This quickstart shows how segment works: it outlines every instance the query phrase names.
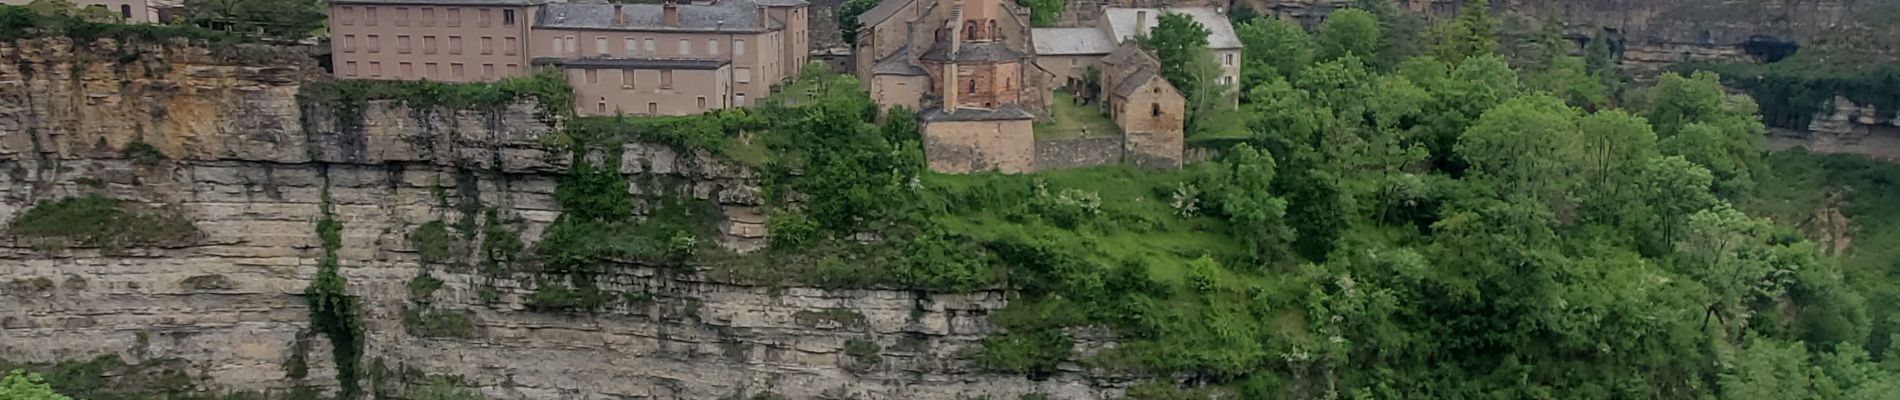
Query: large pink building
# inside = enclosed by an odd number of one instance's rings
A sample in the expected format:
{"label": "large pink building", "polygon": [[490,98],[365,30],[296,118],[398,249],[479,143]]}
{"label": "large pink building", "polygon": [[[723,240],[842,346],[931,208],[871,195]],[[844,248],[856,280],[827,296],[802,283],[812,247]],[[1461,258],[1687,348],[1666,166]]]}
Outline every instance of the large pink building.
{"label": "large pink building", "polygon": [[538,68],[559,68],[576,90],[576,110],[583,115],[646,114],[680,115],[733,106],[748,106],[796,73],[808,58],[808,8],[804,0],[715,0],[690,3],[628,4],[551,2],[544,0],[333,0],[331,20],[335,73],[342,78],[478,82],[531,74]]}

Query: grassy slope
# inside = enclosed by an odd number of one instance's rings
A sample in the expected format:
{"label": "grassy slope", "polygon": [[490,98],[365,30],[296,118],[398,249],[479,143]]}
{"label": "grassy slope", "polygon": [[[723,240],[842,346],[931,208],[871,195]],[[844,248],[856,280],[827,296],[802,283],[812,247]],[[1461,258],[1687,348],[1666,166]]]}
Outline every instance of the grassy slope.
{"label": "grassy slope", "polygon": [[1882,306],[1900,301],[1900,166],[1851,155],[1822,155],[1793,150],[1774,153],[1767,157],[1768,172],[1760,181],[1757,200],[1745,206],[1752,212],[1798,228],[1812,237],[1825,225],[1817,216],[1819,210],[1835,207],[1850,221],[1847,233],[1852,243],[1837,258],[1846,282],[1868,296],[1869,310],[1875,322],[1871,338],[1876,349],[1895,332],[1900,313]]}

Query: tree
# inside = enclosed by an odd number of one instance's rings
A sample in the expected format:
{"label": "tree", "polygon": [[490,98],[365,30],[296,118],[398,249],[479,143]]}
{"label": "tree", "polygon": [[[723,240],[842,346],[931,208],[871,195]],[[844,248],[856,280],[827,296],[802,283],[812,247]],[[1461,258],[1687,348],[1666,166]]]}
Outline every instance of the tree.
{"label": "tree", "polygon": [[1465,0],[1456,19],[1439,24],[1434,30],[1436,41],[1433,46],[1432,54],[1444,62],[1457,64],[1468,58],[1481,55],[1494,54],[1498,44],[1495,20],[1489,14],[1489,0]]}
{"label": "tree", "polygon": [[68,397],[57,393],[41,379],[40,375],[22,370],[13,370],[0,377],[0,400],[73,400]]}
{"label": "tree", "polygon": [[1378,20],[1382,35],[1379,41],[1377,56],[1369,61],[1381,69],[1389,69],[1409,59],[1426,53],[1428,42],[1418,40],[1429,32],[1427,22],[1422,15],[1397,7],[1392,0],[1358,0],[1354,3],[1356,8],[1363,9],[1374,15]]}
{"label": "tree", "polygon": [[1209,30],[1185,14],[1173,13],[1165,13],[1159,16],[1157,25],[1148,35],[1135,38],[1144,49],[1152,51],[1162,64],[1162,75],[1182,93],[1190,96],[1190,102],[1194,102],[1193,96],[1200,91],[1203,78],[1196,73],[1196,58],[1206,58]]}
{"label": "tree", "polygon": [[1801,344],[1758,337],[1751,340],[1745,351],[1739,352],[1731,367],[1719,375],[1718,384],[1725,399],[1745,400],[1816,399],[1808,369],[1809,361],[1808,353]]}
{"label": "tree", "polygon": [[1576,183],[1573,171],[1578,163],[1580,146],[1577,111],[1563,104],[1561,100],[1542,94],[1508,100],[1482,115],[1476,123],[1462,135],[1456,146],[1456,153],[1470,165],[1472,171],[1485,178],[1493,179],[1497,185],[1530,195],[1555,209],[1565,198],[1570,187]]}
{"label": "tree", "polygon": [[841,33],[844,43],[856,43],[856,34],[862,27],[858,18],[861,14],[878,5],[879,0],[848,0],[837,7],[836,21]]}
{"label": "tree", "polygon": [[1326,61],[1351,56],[1364,60],[1376,59],[1381,34],[1378,19],[1367,11],[1355,9],[1347,9],[1334,12],[1328,16],[1321,26],[1317,41],[1317,60]]}
{"label": "tree", "polygon": [[1703,322],[1706,327],[1712,316],[1732,338],[1749,324],[1755,313],[1752,306],[1757,299],[1778,297],[1783,294],[1801,266],[1776,263],[1772,255],[1772,224],[1766,220],[1750,217],[1724,203],[1701,211],[1690,216],[1676,244],[1675,265],[1681,272],[1693,278],[1707,288],[1706,300],[1707,308]]}
{"label": "tree", "polygon": [[1031,25],[1035,27],[1049,27],[1054,26],[1059,23],[1061,15],[1065,8],[1066,0],[1018,0],[1018,4],[1029,9],[1031,13],[1030,20]]}
{"label": "tree", "polygon": [[327,2],[322,0],[185,0],[185,7],[189,20],[197,25],[231,31],[257,33],[269,38],[284,40],[298,40],[314,36],[325,28],[328,8]]}
{"label": "tree", "polygon": [[68,0],[34,0],[24,6],[40,15],[73,17],[92,22],[122,22],[122,17],[119,13],[102,7],[91,6],[81,7]]}
{"label": "tree", "polygon": [[1226,217],[1230,226],[1248,245],[1255,256],[1264,259],[1276,258],[1289,235],[1282,220],[1287,208],[1287,201],[1274,196],[1270,189],[1276,177],[1276,163],[1272,155],[1243,143],[1230,148],[1224,160],[1212,167],[1201,176],[1199,185],[1203,190],[1203,196],[1211,211]]}
{"label": "tree", "polygon": [[1306,65],[1311,61],[1313,40],[1302,28],[1276,18],[1266,17],[1258,17],[1241,23],[1236,28],[1236,33],[1244,46],[1241,82],[1244,91],[1267,81],[1272,77],[1291,79]]}

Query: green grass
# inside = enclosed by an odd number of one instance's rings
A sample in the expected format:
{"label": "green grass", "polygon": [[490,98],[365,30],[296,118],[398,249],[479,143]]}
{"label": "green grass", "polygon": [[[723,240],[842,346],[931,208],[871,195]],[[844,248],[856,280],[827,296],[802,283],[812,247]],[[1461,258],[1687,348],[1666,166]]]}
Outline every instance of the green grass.
{"label": "green grass", "polygon": [[1122,131],[1099,108],[1099,103],[1077,104],[1073,101],[1074,95],[1066,90],[1056,90],[1051,105],[1050,111],[1053,121],[1036,123],[1033,127],[1035,139],[1063,139],[1085,137],[1109,137],[1122,135]]}
{"label": "green grass", "polygon": [[177,245],[189,242],[198,232],[190,221],[175,213],[165,212],[133,202],[93,194],[84,196],[67,198],[37,205],[13,221],[8,233],[29,238],[53,241],[56,246],[71,244],[111,248],[142,245]]}

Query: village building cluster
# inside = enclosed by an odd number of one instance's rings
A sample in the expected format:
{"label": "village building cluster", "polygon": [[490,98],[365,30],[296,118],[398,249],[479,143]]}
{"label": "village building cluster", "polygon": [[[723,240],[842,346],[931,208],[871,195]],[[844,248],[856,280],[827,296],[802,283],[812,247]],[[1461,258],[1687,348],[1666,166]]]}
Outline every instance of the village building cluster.
{"label": "village building cluster", "polygon": [[[929,167],[940,172],[1029,172],[1052,167],[1038,160],[1060,155],[1070,143],[1037,137],[1037,124],[1052,120],[1052,106],[1087,104],[1118,127],[1118,155],[1105,161],[1164,168],[1182,164],[1186,98],[1163,76],[1160,60],[1136,44],[1167,13],[1183,13],[1210,30],[1209,49],[1222,70],[1218,83],[1230,88],[1238,79],[1241,47],[1226,17],[1217,8],[1101,8],[1093,26],[1032,28],[1028,10],[1008,0],[886,0],[862,14],[849,68],[880,107],[908,107],[919,114]],[[810,57],[810,11],[805,0],[700,0],[629,4],[576,0],[332,0],[330,22],[334,73],[341,78],[477,82],[529,75],[548,68],[559,70],[575,89],[579,115],[689,115],[722,108],[751,106],[797,75]]]}

